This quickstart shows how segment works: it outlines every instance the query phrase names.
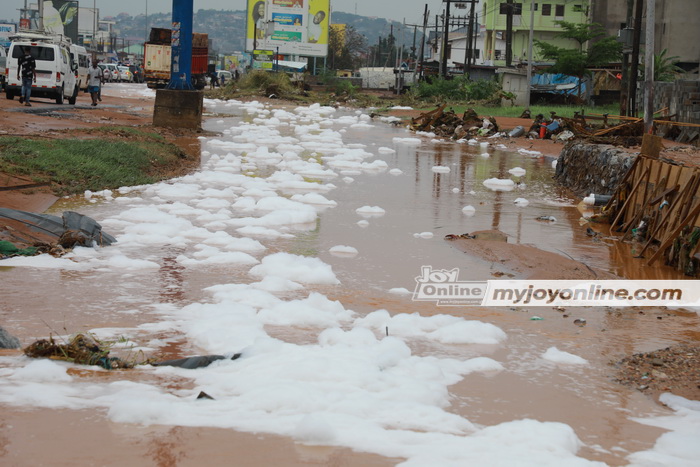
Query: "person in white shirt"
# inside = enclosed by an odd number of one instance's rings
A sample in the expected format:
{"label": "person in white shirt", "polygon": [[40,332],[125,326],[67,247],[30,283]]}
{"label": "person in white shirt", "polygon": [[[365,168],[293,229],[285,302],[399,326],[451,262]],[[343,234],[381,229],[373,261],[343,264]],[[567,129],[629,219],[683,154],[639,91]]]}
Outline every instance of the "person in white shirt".
{"label": "person in white shirt", "polygon": [[88,90],[90,94],[92,101],[92,106],[97,106],[98,97],[103,79],[103,72],[98,66],[97,60],[93,60],[92,65],[88,70]]}

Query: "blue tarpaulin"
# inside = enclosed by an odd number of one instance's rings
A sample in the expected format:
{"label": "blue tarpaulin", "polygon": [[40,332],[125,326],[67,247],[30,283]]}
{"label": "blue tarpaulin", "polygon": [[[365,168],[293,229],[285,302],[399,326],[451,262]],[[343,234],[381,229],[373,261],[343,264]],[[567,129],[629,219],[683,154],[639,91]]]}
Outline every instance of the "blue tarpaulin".
{"label": "blue tarpaulin", "polygon": [[[557,94],[578,95],[579,93],[578,87],[579,83],[579,78],[561,74],[553,74],[545,73],[533,75],[531,82],[532,90],[538,92],[545,92]],[[586,82],[584,81],[581,85],[581,95],[585,95],[586,91]]]}

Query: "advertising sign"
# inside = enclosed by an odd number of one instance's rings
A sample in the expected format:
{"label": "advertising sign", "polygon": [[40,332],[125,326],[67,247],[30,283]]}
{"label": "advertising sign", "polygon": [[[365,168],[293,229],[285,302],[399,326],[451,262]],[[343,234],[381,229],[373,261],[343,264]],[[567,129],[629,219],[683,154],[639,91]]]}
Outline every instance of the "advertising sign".
{"label": "advertising sign", "polygon": [[16,25],[12,23],[0,23],[0,45],[6,48],[10,47],[10,42],[9,37],[16,33]]}
{"label": "advertising sign", "polygon": [[257,49],[277,50],[280,54],[289,55],[325,57],[328,52],[328,45],[330,17],[330,0],[248,0],[246,50],[250,51]]}
{"label": "advertising sign", "polygon": [[272,70],[274,67],[274,51],[270,50],[253,50],[253,69],[259,69]]}
{"label": "advertising sign", "polygon": [[42,0],[43,8],[43,24],[46,32],[63,35],[70,38],[74,43],[78,43],[78,1],[70,0]]}

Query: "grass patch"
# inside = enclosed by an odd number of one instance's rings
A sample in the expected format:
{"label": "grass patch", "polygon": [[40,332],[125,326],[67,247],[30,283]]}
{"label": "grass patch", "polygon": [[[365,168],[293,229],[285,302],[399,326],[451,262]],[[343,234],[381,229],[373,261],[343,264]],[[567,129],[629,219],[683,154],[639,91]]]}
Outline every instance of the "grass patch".
{"label": "grass patch", "polygon": [[228,83],[223,87],[207,90],[205,92],[205,97],[225,100],[235,98],[256,96],[261,97],[268,97],[274,95],[281,99],[296,101],[306,101],[303,88],[293,83],[288,74],[281,72],[278,73],[256,70],[243,75],[238,81]]}
{"label": "grass patch", "polygon": [[55,193],[60,196],[78,194],[88,190],[96,191],[152,183],[168,177],[182,166],[182,159],[186,157],[180,148],[168,142],[160,135],[122,126],[88,131],[98,137],[91,139],[39,139],[8,137],[0,137],[0,172],[29,176],[37,182],[50,182]]}

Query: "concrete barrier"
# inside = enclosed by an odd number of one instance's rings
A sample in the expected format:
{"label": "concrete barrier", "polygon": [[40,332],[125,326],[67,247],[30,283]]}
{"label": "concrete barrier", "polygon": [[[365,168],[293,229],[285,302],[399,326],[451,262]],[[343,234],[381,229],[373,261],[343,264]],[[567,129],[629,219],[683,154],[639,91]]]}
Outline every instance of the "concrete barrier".
{"label": "concrete barrier", "polygon": [[190,91],[163,89],[158,89],[156,93],[153,122],[154,126],[174,128],[184,128],[197,130],[201,129],[201,125],[203,109],[203,92],[199,91]]}

